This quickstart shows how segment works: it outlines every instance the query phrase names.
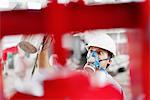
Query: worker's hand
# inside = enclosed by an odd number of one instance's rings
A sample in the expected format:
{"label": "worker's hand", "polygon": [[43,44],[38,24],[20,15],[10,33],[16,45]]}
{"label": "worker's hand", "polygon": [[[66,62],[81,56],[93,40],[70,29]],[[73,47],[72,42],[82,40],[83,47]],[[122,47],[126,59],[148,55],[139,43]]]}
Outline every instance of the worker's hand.
{"label": "worker's hand", "polygon": [[49,36],[45,35],[47,36],[44,36],[43,42],[43,46],[42,50],[44,50],[48,48],[49,48],[50,42],[50,40]]}
{"label": "worker's hand", "polygon": [[50,45],[53,41],[53,36],[50,37],[49,35],[45,35],[43,39],[43,41],[42,46],[43,44],[42,50],[49,49],[50,47]]}

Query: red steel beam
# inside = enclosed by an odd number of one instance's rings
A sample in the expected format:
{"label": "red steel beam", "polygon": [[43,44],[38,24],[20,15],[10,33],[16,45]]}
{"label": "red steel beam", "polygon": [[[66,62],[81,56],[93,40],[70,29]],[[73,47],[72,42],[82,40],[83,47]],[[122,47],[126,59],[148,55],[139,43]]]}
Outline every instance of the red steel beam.
{"label": "red steel beam", "polygon": [[[16,11],[0,12],[1,33],[2,37],[3,35],[16,34],[22,33],[26,34],[30,33],[34,34],[35,33],[40,33],[42,32],[47,33],[52,32],[54,33],[60,31],[58,32],[64,33],[62,32],[79,31],[83,31],[88,29],[109,28],[118,28],[122,27],[127,28],[136,28],[138,25],[140,20],[141,12],[141,7],[142,3],[135,3],[119,4],[91,6],[84,6],[86,5],[72,3],[67,5],[67,6],[54,3],[50,3],[47,8],[44,9],[39,11],[29,10]],[[64,27],[64,24],[66,24],[68,28]],[[48,30],[44,28],[48,26]],[[61,12],[61,16],[59,16],[60,14]],[[65,23],[60,23],[63,22]]]}

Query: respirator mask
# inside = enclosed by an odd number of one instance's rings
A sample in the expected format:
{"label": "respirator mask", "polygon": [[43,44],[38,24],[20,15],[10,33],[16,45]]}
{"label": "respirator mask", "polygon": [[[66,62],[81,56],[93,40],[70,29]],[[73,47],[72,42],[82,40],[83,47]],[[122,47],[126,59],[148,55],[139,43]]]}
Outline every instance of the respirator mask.
{"label": "respirator mask", "polygon": [[89,71],[89,70],[93,72],[97,71],[96,70],[96,69],[101,70],[102,68],[101,64],[99,63],[104,60],[108,60],[111,58],[101,59],[96,51],[88,51],[87,56],[87,63],[85,67],[84,65],[84,70]]}

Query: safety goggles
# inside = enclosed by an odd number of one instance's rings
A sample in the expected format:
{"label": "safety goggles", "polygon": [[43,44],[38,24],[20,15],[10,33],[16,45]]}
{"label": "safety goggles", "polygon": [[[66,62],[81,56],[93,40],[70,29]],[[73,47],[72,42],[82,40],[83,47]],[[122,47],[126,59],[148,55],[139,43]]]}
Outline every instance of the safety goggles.
{"label": "safety goggles", "polygon": [[106,60],[110,60],[111,58],[110,57],[103,59],[99,58],[98,54],[99,55],[103,55],[101,54],[107,53],[101,50],[91,50],[93,49],[89,50],[88,55],[89,58],[90,54],[92,54],[94,51],[95,55],[94,53],[93,58],[95,56],[96,58],[96,55],[99,59],[99,62]]}

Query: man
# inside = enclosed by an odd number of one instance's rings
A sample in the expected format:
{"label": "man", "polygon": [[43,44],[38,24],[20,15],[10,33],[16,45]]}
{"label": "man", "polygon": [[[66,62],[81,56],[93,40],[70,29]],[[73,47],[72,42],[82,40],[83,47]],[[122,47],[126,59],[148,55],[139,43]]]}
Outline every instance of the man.
{"label": "man", "polygon": [[116,88],[124,95],[123,91],[121,87],[118,83],[118,82],[113,79],[111,75],[110,76],[106,70],[112,62],[111,59],[113,57],[116,55],[116,47],[114,42],[111,37],[106,34],[102,34],[94,35],[96,34],[92,34],[86,39],[88,39],[88,43],[87,48],[88,51],[87,56],[87,62],[84,67],[84,69],[87,73],[91,75],[99,71],[102,72],[104,72],[107,80],[109,82]]}

